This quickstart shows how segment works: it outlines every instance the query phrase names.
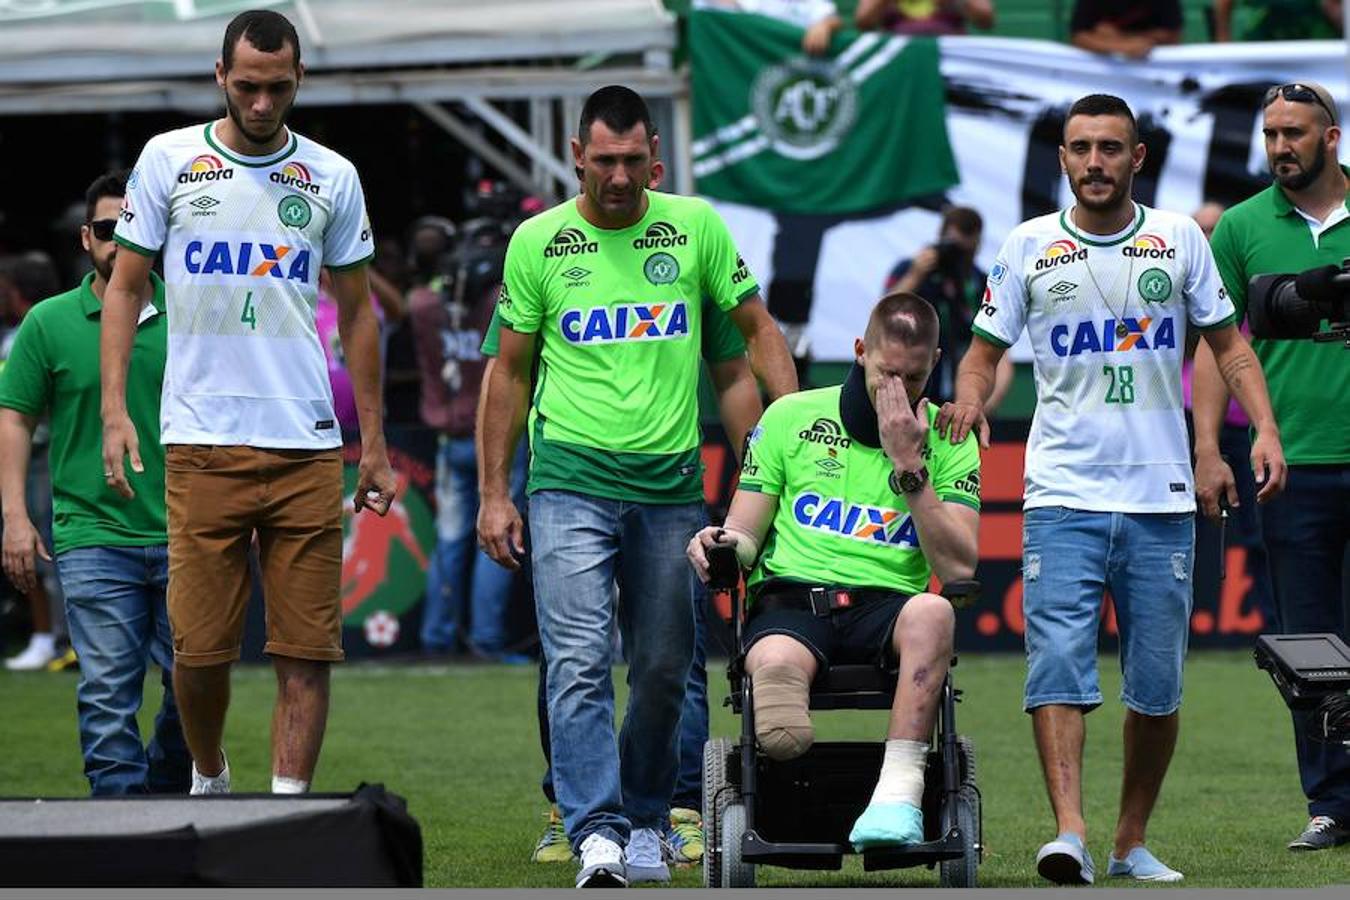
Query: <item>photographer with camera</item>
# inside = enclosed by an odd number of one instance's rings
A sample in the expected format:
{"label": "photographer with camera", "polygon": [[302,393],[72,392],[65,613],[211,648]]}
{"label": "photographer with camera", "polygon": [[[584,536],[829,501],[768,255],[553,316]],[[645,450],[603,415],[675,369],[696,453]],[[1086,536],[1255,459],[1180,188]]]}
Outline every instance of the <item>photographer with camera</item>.
{"label": "photographer with camera", "polygon": [[[948,206],[942,215],[937,242],[922,249],[914,257],[900,261],[891,272],[886,283],[886,291],[914,293],[928,301],[939,312],[941,357],[922,393],[929,397],[948,399],[954,397],[956,368],[971,342],[971,328],[985,288],[987,274],[974,263],[981,239],[983,223],[980,214],[971,207]],[[1011,384],[1013,372],[1012,359],[1005,357],[996,371],[995,388],[985,408],[986,419],[997,409]],[[988,447],[988,433],[982,428],[979,438],[982,446]]]}
{"label": "photographer with camera", "polygon": [[[426,261],[439,272],[411,294],[410,313],[422,386],[419,412],[423,423],[440,431],[436,462],[437,545],[427,571],[427,595],[420,635],[423,652],[429,655],[451,655],[462,647],[478,658],[516,660],[506,653],[508,603],[514,573],[496,565],[475,544],[475,526],[479,502],[474,434],[480,387],[487,362],[478,349],[491,321],[503,271],[507,242],[521,212],[499,196],[505,192],[489,182],[480,186],[469,207],[480,215],[454,230],[457,242],[440,246],[435,259]],[[510,481],[513,498],[523,501],[526,455],[523,445],[512,463]]]}
{"label": "photographer with camera", "polygon": [[[1275,184],[1223,214],[1211,243],[1221,277],[1239,313],[1250,317],[1253,349],[1264,371],[1289,466],[1285,492],[1264,505],[1263,520],[1280,633],[1330,632],[1346,637],[1350,594],[1344,564],[1350,538],[1350,356],[1334,342],[1292,338],[1300,309],[1304,310],[1303,338],[1328,327],[1324,319],[1344,319],[1349,291],[1322,271],[1306,272],[1291,290],[1288,279],[1263,278],[1248,287],[1253,276],[1339,265],[1350,255],[1350,213],[1346,209],[1350,171],[1337,165],[1341,129],[1336,104],[1324,87],[1308,82],[1275,86],[1265,95],[1263,121],[1266,153]],[[1342,746],[1310,741],[1308,715],[1295,712],[1295,737],[1301,778],[1312,820],[1288,848],[1292,850],[1320,850],[1350,841],[1350,753]],[[1196,486],[1203,512],[1217,517],[1220,497],[1237,506],[1233,474],[1219,454],[1218,439],[1227,393],[1212,354],[1203,345],[1197,349],[1193,404],[1196,434]]]}

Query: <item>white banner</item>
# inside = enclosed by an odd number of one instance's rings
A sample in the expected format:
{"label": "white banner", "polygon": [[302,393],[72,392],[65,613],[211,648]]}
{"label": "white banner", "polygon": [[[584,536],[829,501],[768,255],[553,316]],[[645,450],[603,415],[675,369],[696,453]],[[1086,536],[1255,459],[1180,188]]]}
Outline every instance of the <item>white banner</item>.
{"label": "white banner", "polygon": [[[1150,152],[1136,186],[1135,199],[1154,207],[1189,213],[1211,198],[1230,206],[1265,186],[1269,179],[1261,129],[1260,98],[1269,85],[1303,79],[1324,83],[1347,111],[1347,47],[1333,41],[1178,46],[1157,49],[1147,61],[1123,61],[1044,41],[965,37],[942,39],[942,71],[947,87],[947,123],[962,182],[940,199],[978,209],[986,223],[978,263],[987,270],[1007,233],[1021,221],[1072,203],[1072,195],[1058,168],[1057,147],[1065,112],[1074,100],[1089,93],[1113,93],[1131,104]],[[775,262],[805,270],[815,286],[809,333],[815,358],[844,361],[895,264],[936,240],[940,215],[935,210],[911,207],[868,218],[788,222],[796,237],[783,244],[779,218],[773,212],[715,201],[767,295],[774,278]],[[1024,343],[1014,350],[1015,359],[1030,358]],[[859,115],[885,115],[885,110],[869,109]],[[800,232],[817,232],[818,242]]]}

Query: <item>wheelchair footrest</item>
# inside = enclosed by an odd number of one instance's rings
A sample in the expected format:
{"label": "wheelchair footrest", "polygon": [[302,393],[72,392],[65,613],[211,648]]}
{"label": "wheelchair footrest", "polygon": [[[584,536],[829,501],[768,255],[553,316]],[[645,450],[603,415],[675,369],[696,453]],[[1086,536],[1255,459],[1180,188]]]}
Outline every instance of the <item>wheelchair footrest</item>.
{"label": "wheelchair footrest", "polygon": [[953,827],[945,837],[915,845],[876,848],[857,854],[850,844],[829,842],[815,843],[773,842],[763,840],[754,830],[746,832],[742,840],[742,859],[748,863],[766,864],[795,869],[841,869],[843,856],[850,855],[862,855],[864,870],[871,871],[911,867],[959,858],[964,855],[962,836],[958,828]]}

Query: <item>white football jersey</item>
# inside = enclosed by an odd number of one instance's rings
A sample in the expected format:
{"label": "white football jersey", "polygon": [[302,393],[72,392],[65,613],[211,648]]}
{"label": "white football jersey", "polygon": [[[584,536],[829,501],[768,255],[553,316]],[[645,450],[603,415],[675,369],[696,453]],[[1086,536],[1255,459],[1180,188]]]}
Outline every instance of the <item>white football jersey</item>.
{"label": "white football jersey", "polygon": [[1082,510],[1132,512],[1193,512],[1193,480],[1180,384],[1188,323],[1203,330],[1232,324],[1236,317],[1203,234],[1191,218],[1135,204],[1135,218],[1124,231],[1105,236],[1081,232],[1072,225],[1072,211],[1063,211],[1024,222],[1010,233],[989,273],[984,300],[973,325],[977,334],[1004,347],[1013,344],[1026,326],[1033,349],[1037,404],[1025,456],[1025,508],[1061,505]]}
{"label": "white football jersey", "polygon": [[208,123],[157,135],[146,144],[130,177],[116,239],[125,248],[151,255],[162,248],[169,334],[161,416],[163,443],[239,445],[267,448],[325,449],[341,446],[324,354],[314,319],[320,268],[343,269],[370,262],[374,245],[358,175],[349,160],[293,131],[285,148],[267,157],[243,157],[223,147]]}

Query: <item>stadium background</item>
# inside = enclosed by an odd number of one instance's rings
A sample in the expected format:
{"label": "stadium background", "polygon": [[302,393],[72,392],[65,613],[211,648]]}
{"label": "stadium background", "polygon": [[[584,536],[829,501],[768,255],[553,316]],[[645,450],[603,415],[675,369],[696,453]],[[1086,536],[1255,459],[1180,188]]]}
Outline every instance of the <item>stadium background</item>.
{"label": "stadium background", "polygon": [[[431,462],[435,436],[418,424],[408,376],[391,357],[389,442],[393,461],[410,485],[395,515],[348,531],[347,646],[353,656],[375,657],[375,664],[340,667],[335,676],[334,706],[316,790],[349,790],[362,780],[383,781],[407,797],[426,834],[427,886],[570,887],[569,867],[527,863],[544,807],[536,786],[541,766],[534,734],[534,670],[530,667],[475,665],[380,665],[414,649],[426,556],[434,539]],[[1320,886],[1346,882],[1344,853],[1293,855],[1282,849],[1302,807],[1284,707],[1245,651],[1263,624],[1248,599],[1241,547],[1227,549],[1228,580],[1217,582],[1218,541],[1212,532],[1199,542],[1193,647],[1229,647],[1193,655],[1188,667],[1186,722],[1176,761],[1152,828],[1194,887]],[[1020,364],[1016,383],[995,424],[995,447],[984,456],[981,576],[987,585],[983,605],[960,616],[958,684],[967,691],[960,724],[979,746],[988,846],[980,883],[1005,887],[1034,886],[1031,860],[1048,819],[1028,723],[1020,711],[1019,555],[1022,444],[1034,401],[1028,365]],[[169,109],[170,102],[148,102],[163,83],[121,95],[114,85],[71,92],[15,75],[24,42],[11,38],[0,59],[0,255],[36,249],[50,252],[73,282],[77,251],[68,209],[95,174],[131,162],[149,135],[214,114],[208,108]],[[416,216],[437,213],[459,221],[471,209],[476,181],[502,175],[420,108],[402,102],[315,104],[304,91],[291,124],[350,156],[362,172],[377,233],[403,239]],[[0,672],[6,735],[0,759],[0,795],[83,795],[71,679]],[[246,666],[235,675],[234,700],[226,737],[240,791],[267,790],[266,734],[274,683],[270,670]],[[1091,720],[1084,788],[1096,849],[1114,812],[1120,764],[1120,706],[1109,701]],[[650,76],[630,54],[582,49],[560,40],[526,60],[497,59],[536,81],[555,76],[560,61],[596,85],[615,79],[606,68],[635,72],[655,86],[681,79]],[[1062,42],[1067,36],[1069,0],[997,0],[999,36]],[[761,880],[774,885],[931,885],[936,880],[925,870],[869,876],[852,867],[842,875],[770,872]],[[724,504],[733,474],[705,385],[707,496],[713,508]],[[461,101],[448,106],[478,139],[532,177],[542,169]],[[875,717],[852,713],[823,718],[820,729],[828,739],[875,739]],[[148,19],[170,18],[169,6],[206,9],[213,0],[106,5],[112,18],[140,5]],[[716,703],[724,693],[718,664],[710,666],[713,734],[732,734],[737,725]],[[1207,3],[1185,0],[1187,43],[1207,40]],[[540,107],[520,97],[493,104],[509,120],[527,127]],[[208,92],[211,49],[178,82]],[[574,98],[549,100],[556,127],[568,128],[576,107]],[[59,4],[0,2],[0,29],[11,34],[5,17]],[[430,65],[446,76],[476,78],[477,62]],[[845,366],[830,361],[813,367],[814,383],[838,381]],[[1112,659],[1101,659],[1105,694],[1114,695],[1120,684]],[[524,635],[531,619],[523,597],[515,598],[513,627]],[[255,603],[249,629],[253,658],[258,658],[261,610]],[[667,61],[678,68],[686,60],[684,45],[672,39]],[[72,27],[91,25],[99,18],[84,4]],[[676,872],[676,886],[694,887],[698,873]],[[1003,237],[987,227],[984,247],[990,253]],[[1143,72],[1148,63],[1118,63],[1122,71]],[[214,0],[223,10],[258,4]],[[0,641],[12,645],[22,636],[7,629]],[[669,0],[667,7],[683,13],[688,0]],[[47,70],[62,65],[60,54],[48,55]],[[147,733],[154,703],[141,712]],[[1108,615],[1102,647],[1112,646]],[[671,106],[658,102],[658,115],[671,116]],[[524,4],[497,0],[499,10]],[[378,612],[372,635],[363,626]],[[846,15],[854,0],[837,0]]]}
{"label": "stadium background", "polygon": [[[22,81],[23,53],[12,50],[0,59],[0,101],[0,153],[0,166],[12,175],[0,199],[0,253],[37,249],[49,252],[65,272],[74,272],[78,247],[71,234],[71,204],[95,173],[133,161],[144,140],[155,133],[201,119],[207,110],[171,109],[173,101],[155,102],[152,91],[129,91],[125,109],[87,89],[65,87],[49,68],[41,70],[38,90],[53,93],[46,107]],[[411,343],[405,327],[392,336],[388,396],[390,445],[409,486],[389,519],[349,518],[343,604],[349,652],[356,656],[415,652],[426,561],[434,543],[434,435],[417,420],[415,375],[406,363]],[[294,128],[348,154],[363,175],[373,222],[379,235],[406,240],[406,224],[427,213],[459,220],[474,211],[473,185],[501,172],[430,115],[425,104],[308,102],[313,76],[291,117]],[[986,591],[980,611],[961,617],[959,644],[971,650],[1020,650],[1020,495],[1023,442],[1034,401],[1029,365],[1023,364],[995,425],[995,446],[984,458],[981,569]],[[1264,624],[1249,597],[1242,547],[1225,549],[1228,578],[1220,584],[1218,535],[1202,529],[1199,542],[1192,646],[1245,646]],[[577,99],[531,87],[526,97],[498,101],[490,106],[450,105],[483,143],[530,176],[547,199],[565,189],[560,178],[504,138],[493,111],[539,136],[538,118],[544,114],[557,131],[551,147],[560,156]],[[525,62],[493,61],[508,73],[533,70],[534,80],[562,65],[589,69],[593,85],[620,76],[639,63],[646,71],[668,62],[669,79],[680,85],[689,57],[682,18],[668,52],[647,50],[641,56],[608,50],[569,60],[537,53]],[[1072,4],[1066,0],[999,0],[996,36],[1054,41],[1065,39]],[[707,384],[703,385],[705,493],[712,510],[724,509],[734,477]],[[930,240],[936,215],[930,197],[920,218],[883,226],[900,235],[896,247],[915,249]],[[1204,41],[1210,33],[1209,5],[1191,0],[1184,3],[1187,41]],[[511,624],[517,646],[528,648],[532,624],[527,594],[517,591]],[[816,385],[840,381],[847,364],[821,349],[809,379]],[[147,36],[163,25],[163,4],[106,4],[107,15],[138,6]],[[1002,237],[999,216],[986,210],[986,233],[980,257],[987,264]],[[203,23],[241,6],[229,0],[204,0],[195,5]],[[1107,76],[1146,77],[1148,62],[1105,63]],[[949,119],[973,102],[955,79],[948,78]],[[457,77],[484,70],[479,59],[428,68]],[[678,139],[680,106],[660,99],[655,105]],[[259,659],[261,611],[256,604],[249,628],[251,656]],[[675,186],[688,183],[687,167],[666,141]],[[322,48],[306,47],[312,75],[328,76]],[[1229,193],[1240,194],[1260,185],[1248,172],[1228,181]],[[213,52],[205,53],[198,72],[165,85],[206,81]],[[1053,120],[1035,124],[1049,153],[1058,129]],[[30,17],[19,23],[33,28],[73,19]],[[1026,200],[1002,216],[1017,221],[1034,207]],[[1110,647],[1114,630],[1108,603],[1102,642]],[[764,283],[763,264],[748,247],[745,254]],[[669,0],[670,11],[687,14],[689,0]],[[382,72],[401,72],[397,51]],[[739,226],[748,235],[760,232],[758,219]],[[856,2],[840,0],[839,10],[847,19]],[[1047,207],[1060,198],[1046,195],[1036,202]],[[533,0],[515,3],[526,16]],[[738,210],[728,210],[735,230]]]}

